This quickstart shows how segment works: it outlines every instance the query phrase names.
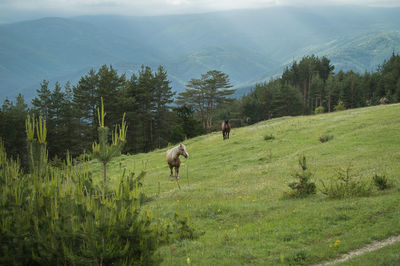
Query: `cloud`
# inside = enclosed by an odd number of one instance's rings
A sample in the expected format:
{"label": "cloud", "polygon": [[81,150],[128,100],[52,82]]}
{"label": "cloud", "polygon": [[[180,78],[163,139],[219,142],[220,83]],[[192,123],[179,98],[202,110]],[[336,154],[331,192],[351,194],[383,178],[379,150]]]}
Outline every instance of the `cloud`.
{"label": "cloud", "polygon": [[29,19],[33,17],[39,17],[44,15],[51,16],[70,16],[90,14],[110,14],[133,15],[153,15],[206,12],[232,9],[255,8],[259,8],[282,5],[294,5],[299,6],[343,4],[347,4],[371,6],[388,6],[386,7],[400,6],[400,1],[396,0],[298,0],[0,0],[0,22],[12,20],[17,20],[21,17]]}

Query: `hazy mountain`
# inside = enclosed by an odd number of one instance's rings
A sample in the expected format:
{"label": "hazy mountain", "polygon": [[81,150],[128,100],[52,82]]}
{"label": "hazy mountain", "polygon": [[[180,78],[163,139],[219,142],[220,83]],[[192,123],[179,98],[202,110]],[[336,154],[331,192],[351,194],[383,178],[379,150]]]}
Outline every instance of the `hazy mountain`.
{"label": "hazy mountain", "polygon": [[325,56],[330,59],[331,63],[335,66],[335,73],[340,70],[347,71],[352,70],[360,73],[377,71],[378,67],[394,53],[400,52],[400,31],[396,30],[381,30],[361,33],[351,36],[342,37],[322,44],[309,46],[298,52],[298,55],[277,68],[265,73],[246,83],[238,85],[236,95],[240,96],[246,93],[257,83],[270,80],[271,77],[280,76],[286,66],[290,66],[295,59],[298,63],[304,55],[310,55]]}
{"label": "hazy mountain", "polygon": [[398,53],[400,50],[400,30],[381,30],[361,33],[354,36],[336,39],[316,47],[309,47],[303,51],[308,54],[324,55],[330,59],[337,69],[341,69],[346,71],[351,70],[359,72],[368,71],[376,71],[378,66],[382,64],[384,59],[387,59],[393,52]]}
{"label": "hazy mountain", "polygon": [[[166,60],[163,65],[168,71],[168,76],[171,81],[174,88],[183,88],[191,78],[200,78],[200,75],[205,73],[210,70],[217,69],[229,74],[231,83],[234,84],[241,84],[244,80],[248,80],[249,77],[261,75],[278,63],[263,55],[240,47],[208,47],[171,60]],[[127,62],[114,64],[115,68],[129,76],[136,72],[140,68],[141,64],[134,64]],[[159,66],[154,63],[148,65],[154,70]]]}
{"label": "hazy mountain", "polygon": [[[38,86],[41,80],[46,79],[50,80],[60,76],[74,77],[76,74],[81,75],[81,69],[87,70],[105,63],[112,63],[124,60],[138,60],[138,62],[145,62],[159,57],[153,49],[148,51],[147,47],[123,37],[102,29],[98,26],[70,19],[52,18],[43,19],[0,26],[0,90],[2,96],[11,96],[22,90],[28,98],[32,95],[29,85]],[[23,91],[26,86],[28,90]]]}
{"label": "hazy mountain", "polygon": [[180,91],[191,78],[197,78],[208,70],[217,69],[229,74],[232,84],[238,87],[248,87],[256,82],[267,80],[273,75],[281,74],[285,65],[308,54],[325,55],[336,65],[336,69],[352,70],[358,71],[373,70],[394,52],[399,52],[400,9],[347,7],[311,8],[291,8],[287,7],[256,10],[243,10],[202,14],[147,17],[99,16],[87,16],[70,18],[51,18],[0,25],[0,98],[13,97],[20,91],[29,99],[34,95],[42,79],[64,83],[69,80],[74,83],[91,68],[97,68],[103,64],[111,64],[122,73],[130,74],[137,71],[141,64],[150,66],[155,69],[161,64],[167,69],[174,90]]}

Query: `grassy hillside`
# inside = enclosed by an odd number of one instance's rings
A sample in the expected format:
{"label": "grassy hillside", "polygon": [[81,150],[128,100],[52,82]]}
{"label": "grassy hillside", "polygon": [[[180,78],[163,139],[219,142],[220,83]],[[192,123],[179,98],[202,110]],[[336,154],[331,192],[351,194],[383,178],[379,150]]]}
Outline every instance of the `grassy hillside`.
{"label": "grassy hillside", "polygon": [[[165,160],[166,149],[157,150],[151,153],[120,157],[111,162],[110,176],[116,186],[123,168],[138,171],[146,168],[145,193],[153,199],[147,204],[161,217],[172,217],[175,212],[189,216],[192,224],[200,235],[197,239],[184,241],[160,249],[159,255],[164,257],[164,265],[186,265],[188,257],[193,265],[238,265],[251,264],[266,265],[289,264],[310,264],[332,259],[347,251],[359,248],[372,241],[400,234],[400,138],[400,104],[365,108],[305,117],[285,117],[262,122],[248,127],[233,129],[229,140],[223,141],[220,132],[184,141],[191,158],[183,160],[180,177],[180,191],[175,182],[169,180],[169,170]],[[295,181],[292,174],[299,170],[298,157],[304,153],[307,158],[310,170],[313,174],[313,180],[319,189],[323,181],[336,180],[340,168],[350,168],[350,177],[373,187],[372,180],[373,174],[384,175],[394,184],[393,188],[382,192],[374,188],[369,197],[354,197],[338,200],[329,199],[318,190],[317,194],[303,199],[286,198],[283,192],[290,190],[288,183]],[[333,139],[323,144],[318,140],[321,134],[333,135]],[[101,181],[101,166],[93,162],[96,175]],[[274,139],[266,141],[264,136],[273,134]]]}

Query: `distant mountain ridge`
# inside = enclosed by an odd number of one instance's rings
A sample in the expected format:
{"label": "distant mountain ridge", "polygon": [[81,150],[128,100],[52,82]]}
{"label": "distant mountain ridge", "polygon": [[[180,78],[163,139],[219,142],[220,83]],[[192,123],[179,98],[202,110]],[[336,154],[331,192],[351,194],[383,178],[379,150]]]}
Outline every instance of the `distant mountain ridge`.
{"label": "distant mountain ridge", "polygon": [[375,71],[377,66],[382,64],[384,59],[385,59],[394,52],[397,53],[400,51],[400,30],[378,30],[359,34],[357,35],[338,39],[322,45],[320,45],[316,48],[309,47],[304,53],[308,54],[311,52],[320,55],[324,55],[329,58],[336,68],[341,69],[346,71],[351,70],[358,72],[369,71]]}
{"label": "distant mountain ridge", "polygon": [[217,69],[229,74],[233,86],[246,88],[237,95],[245,93],[256,82],[267,80],[282,73],[284,66],[306,55],[314,54],[328,57],[335,66],[335,70],[372,71],[394,52],[398,52],[400,48],[400,8],[364,8],[356,7],[304,8],[282,7],[256,10],[240,10],[202,14],[146,17],[102,16],[85,16],[70,18],[50,18],[0,25],[0,101],[7,97],[13,99],[20,91],[28,101],[35,95],[35,91],[43,79],[64,83],[69,80],[74,84],[92,68],[96,69],[104,64],[110,64],[121,73],[127,73],[128,76],[137,71],[141,65],[148,65],[155,69],[159,65],[163,65],[166,69],[174,91],[181,91],[191,78],[197,78],[208,70]]}

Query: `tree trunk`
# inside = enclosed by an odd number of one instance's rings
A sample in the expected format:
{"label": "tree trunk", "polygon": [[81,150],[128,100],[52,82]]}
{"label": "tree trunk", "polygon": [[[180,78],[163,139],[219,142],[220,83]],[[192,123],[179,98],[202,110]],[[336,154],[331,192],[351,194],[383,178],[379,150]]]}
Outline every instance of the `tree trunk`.
{"label": "tree trunk", "polygon": [[150,132],[149,134],[150,136],[150,150],[154,149],[153,148],[153,144],[154,146],[153,141],[153,121],[151,117],[150,118],[150,130],[149,128]]}
{"label": "tree trunk", "polygon": [[307,87],[306,82],[308,81],[304,81],[303,90],[303,99],[304,113],[304,115],[307,107]]}
{"label": "tree trunk", "polygon": [[104,197],[106,194],[106,181],[107,177],[106,172],[106,166],[107,164],[104,160],[103,162],[103,183]]}
{"label": "tree trunk", "polygon": [[328,112],[331,112],[331,96],[329,92],[328,99]]}

